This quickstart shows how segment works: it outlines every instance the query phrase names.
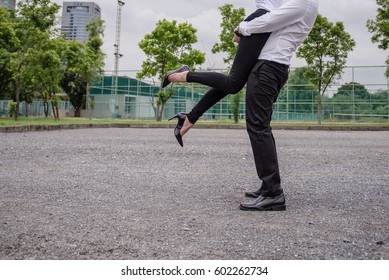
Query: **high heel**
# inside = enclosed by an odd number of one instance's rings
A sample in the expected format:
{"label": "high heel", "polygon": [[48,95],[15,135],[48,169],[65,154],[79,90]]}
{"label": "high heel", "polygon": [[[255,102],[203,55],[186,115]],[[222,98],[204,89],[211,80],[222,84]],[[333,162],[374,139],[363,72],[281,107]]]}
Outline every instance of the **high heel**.
{"label": "high heel", "polygon": [[179,119],[178,120],[178,122],[174,130],[174,134],[179,144],[183,147],[183,143],[181,133],[180,135],[180,131],[183,125],[186,118],[187,113],[178,113],[178,114],[170,118],[169,121],[175,118]]}
{"label": "high heel", "polygon": [[174,70],[169,71],[166,75],[164,79],[161,87],[162,89],[164,88],[171,83],[168,79],[168,78],[171,74],[184,72],[185,71],[190,71],[190,70],[189,66],[185,65],[184,65],[179,68]]}

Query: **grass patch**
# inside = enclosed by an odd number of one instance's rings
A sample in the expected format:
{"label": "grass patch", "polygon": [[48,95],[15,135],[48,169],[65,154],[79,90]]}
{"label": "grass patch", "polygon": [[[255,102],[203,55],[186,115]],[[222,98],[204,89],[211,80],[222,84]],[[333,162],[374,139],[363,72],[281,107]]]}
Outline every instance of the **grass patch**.
{"label": "grass patch", "polygon": [[322,124],[318,124],[317,122],[275,122],[271,125],[275,127],[278,126],[288,126],[315,127],[326,127],[324,126],[331,127],[389,127],[389,122],[384,123],[378,123],[358,122],[322,122]]}
{"label": "grass patch", "polygon": [[[33,125],[61,125],[84,124],[156,124],[175,124],[175,121],[170,121],[165,120],[161,122],[158,122],[154,120],[139,120],[117,119],[99,119],[77,118],[72,117],[70,118],[61,118],[58,122],[52,118],[36,117],[20,117],[17,122],[13,118],[5,117],[0,117],[0,127],[28,126]],[[354,122],[324,122],[320,125],[315,122],[272,122],[273,127],[317,127],[321,126],[338,127],[389,127],[389,122],[378,123]],[[245,121],[243,120],[236,124],[231,120],[220,120],[218,121],[200,121],[196,123],[197,125],[218,126],[245,126]]]}
{"label": "grass patch", "polygon": [[116,124],[137,123],[158,123],[154,121],[134,121],[122,119],[99,119],[77,118],[62,118],[57,121],[53,118],[35,117],[20,117],[17,122],[12,118],[0,118],[0,126],[4,127],[7,126],[16,126],[39,125],[61,125],[68,124],[66,125],[73,124]]}

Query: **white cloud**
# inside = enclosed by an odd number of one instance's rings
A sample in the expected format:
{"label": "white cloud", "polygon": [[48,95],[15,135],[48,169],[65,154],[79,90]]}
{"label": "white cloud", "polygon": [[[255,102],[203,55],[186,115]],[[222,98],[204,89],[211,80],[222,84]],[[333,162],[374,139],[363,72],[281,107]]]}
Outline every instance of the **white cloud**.
{"label": "white cloud", "polygon": [[384,65],[385,59],[385,55],[383,51],[378,49],[378,47],[371,42],[371,38],[372,34],[368,32],[366,25],[367,19],[375,19],[377,6],[376,5],[375,0],[327,0],[325,4],[321,4],[319,12],[326,17],[332,22],[340,21],[344,22],[346,30],[356,42],[356,46],[353,52],[350,53],[348,63],[350,66],[369,65]]}

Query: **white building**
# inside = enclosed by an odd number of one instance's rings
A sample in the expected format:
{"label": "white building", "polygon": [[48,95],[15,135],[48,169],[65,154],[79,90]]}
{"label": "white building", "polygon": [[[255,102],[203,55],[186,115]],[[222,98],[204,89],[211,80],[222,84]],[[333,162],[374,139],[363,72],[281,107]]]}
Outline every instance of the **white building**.
{"label": "white building", "polygon": [[62,22],[61,31],[62,35],[64,35],[67,40],[76,40],[81,42],[89,40],[89,33],[86,29],[87,24],[89,23],[91,19],[99,18],[101,15],[101,9],[96,3],[92,2],[63,2]]}

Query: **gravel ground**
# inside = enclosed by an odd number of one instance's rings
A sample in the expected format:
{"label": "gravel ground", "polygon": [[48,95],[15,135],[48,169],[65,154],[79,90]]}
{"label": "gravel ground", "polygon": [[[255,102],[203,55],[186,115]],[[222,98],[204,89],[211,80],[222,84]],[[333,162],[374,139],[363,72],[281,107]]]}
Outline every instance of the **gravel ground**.
{"label": "gravel ground", "polygon": [[107,260],[184,259],[266,259],[270,260],[331,259],[389,259],[389,131],[378,132],[290,131],[278,130],[274,132],[277,143],[282,179],[287,201],[287,212],[246,212],[238,210],[240,202],[245,201],[244,192],[259,188],[250,145],[246,130],[194,129],[184,139],[184,148],[180,147],[175,140],[171,129],[133,129],[108,128],[104,129],[86,129],[20,133],[0,133],[0,260],[31,259],[103,259]]}

